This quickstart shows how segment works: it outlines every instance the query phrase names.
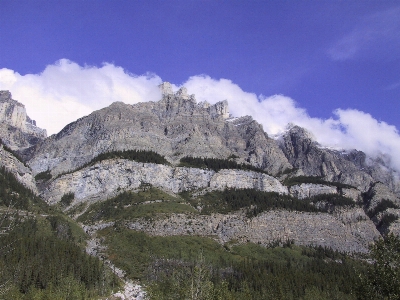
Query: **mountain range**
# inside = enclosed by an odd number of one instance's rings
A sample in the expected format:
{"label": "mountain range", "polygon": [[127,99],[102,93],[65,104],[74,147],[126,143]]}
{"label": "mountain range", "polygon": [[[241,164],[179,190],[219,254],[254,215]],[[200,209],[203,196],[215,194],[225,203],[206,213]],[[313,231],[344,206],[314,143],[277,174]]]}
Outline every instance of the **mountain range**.
{"label": "mountain range", "polygon": [[[375,240],[390,233],[400,234],[400,181],[397,171],[385,163],[385,158],[369,157],[361,151],[329,149],[317,143],[310,132],[296,125],[289,125],[285,133],[271,137],[264,131],[262,126],[250,116],[232,117],[227,100],[212,105],[207,102],[197,103],[195,95],[188,95],[184,86],[175,93],[169,83],[165,82],[160,86],[162,97],[158,102],[144,102],[133,105],[117,102],[68,124],[58,133],[47,137],[46,130],[38,128],[28,116],[24,105],[13,99],[9,91],[0,91],[0,165],[10,172],[24,185],[50,205],[58,208],[78,222],[91,237],[87,250],[93,254],[100,252],[103,246],[96,238],[96,232],[119,224],[125,228],[153,236],[191,236],[210,237],[222,245],[252,242],[266,247],[275,243],[282,244],[289,241],[297,245],[325,247],[345,253],[367,253],[369,245]],[[148,192],[151,196],[129,202],[125,196]]]}
{"label": "mountain range", "polygon": [[[296,243],[322,245],[348,252],[366,252],[369,243],[381,235],[390,232],[399,233],[400,181],[395,170],[384,164],[384,160],[368,157],[360,150],[334,150],[323,147],[313,140],[312,134],[294,124],[278,137],[271,138],[251,116],[233,117],[229,114],[228,101],[223,101],[212,105],[206,102],[197,103],[194,95],[188,95],[184,87],[174,93],[169,83],[165,82],[160,87],[163,97],[157,102],[147,102],[130,105],[120,102],[116,102],[68,125],[57,134],[46,137],[46,131],[35,126],[35,122],[27,116],[24,106],[11,98],[11,93],[7,91],[0,92],[0,130],[2,143],[14,153],[21,161],[3,148],[0,153],[2,157],[1,164],[16,174],[20,181],[38,194],[49,204],[56,205],[66,193],[73,194],[74,198],[64,210],[74,212],[74,217],[84,214],[90,205],[127,191],[136,191],[144,185],[150,185],[178,197],[179,193],[189,193],[192,200],[206,193],[231,189],[250,189],[290,196],[297,200],[321,197],[313,206],[320,209],[316,212],[275,209],[267,209],[253,218],[248,218],[243,212],[244,208],[224,214],[216,210],[213,215],[202,216],[201,203],[196,208],[186,201],[186,205],[196,213],[184,214],[176,213],[162,214],[153,223],[153,227],[141,219],[127,220],[131,227],[161,235],[187,234],[181,229],[185,222],[213,225],[205,230],[190,228],[191,235],[214,235],[222,242],[239,238],[265,244],[277,239],[293,239]],[[143,162],[125,158],[117,155],[129,151],[154,152],[165,159],[164,163]],[[197,158],[206,161],[230,162],[231,166],[216,169],[184,164],[185,158]],[[324,195],[335,195],[353,200],[352,205],[335,205],[324,199]],[[96,161],[96,157],[113,152],[112,157]],[[380,222],[388,215],[393,215],[389,224]],[[380,208],[381,201],[391,203],[388,207]],[[42,174],[48,174],[48,180],[39,179]],[[168,224],[164,229],[156,229],[161,224]],[[233,224],[223,220],[234,218]]]}

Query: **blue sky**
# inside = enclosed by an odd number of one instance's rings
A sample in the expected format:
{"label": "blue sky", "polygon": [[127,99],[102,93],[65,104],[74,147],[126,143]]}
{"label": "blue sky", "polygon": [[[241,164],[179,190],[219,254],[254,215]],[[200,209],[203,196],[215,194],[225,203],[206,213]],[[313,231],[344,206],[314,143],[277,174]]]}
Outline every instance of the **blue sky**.
{"label": "blue sky", "polygon": [[[0,68],[3,72],[0,88],[9,88],[27,106],[34,96],[44,104],[50,90],[57,90],[57,95],[72,87],[63,83],[64,77],[55,76],[55,68],[90,69],[103,75],[93,75],[94,81],[104,79],[106,71],[134,75],[153,74],[153,84],[166,80],[178,86],[188,83],[197,94],[203,91],[189,79],[193,76],[200,75],[211,80],[199,80],[204,84],[208,83],[226,87],[221,80],[227,78],[233,91],[238,85],[240,92],[255,94],[259,102],[271,95],[284,95],[292,100],[289,109],[296,109],[295,115],[324,120],[340,120],[348,110],[371,117],[379,128],[386,127],[397,138],[400,119],[400,1],[234,1],[192,1],[188,0],[140,1],[49,1],[1,0],[0,37]],[[69,95],[62,107],[76,118],[98,106],[85,104],[87,109],[70,109],[85,101]],[[19,80],[30,78],[30,88],[44,78],[45,73],[47,94],[43,94],[43,86],[34,93],[20,92],[21,84]],[[75,82],[80,81],[76,94],[86,88],[82,85],[88,77],[80,77],[71,71]],[[11,71],[14,77],[12,85],[5,79]],[[99,105],[106,105],[108,101],[99,101]],[[82,92],[89,98],[90,90]],[[382,141],[374,141],[379,148]],[[61,64],[60,59],[70,60]],[[242,101],[241,105],[252,105]],[[110,96],[113,101],[119,97]]]}

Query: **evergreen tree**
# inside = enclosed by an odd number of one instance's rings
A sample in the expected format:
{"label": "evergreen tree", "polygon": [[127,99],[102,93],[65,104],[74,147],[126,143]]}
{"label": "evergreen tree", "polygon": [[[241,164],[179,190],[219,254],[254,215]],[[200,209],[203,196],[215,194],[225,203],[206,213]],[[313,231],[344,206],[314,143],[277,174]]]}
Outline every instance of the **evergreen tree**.
{"label": "evergreen tree", "polygon": [[400,299],[400,238],[391,233],[383,239],[379,239],[375,244],[371,246],[371,256],[373,260],[373,264],[369,266],[368,271],[365,275],[360,274],[361,280],[357,295],[359,299],[374,299],[391,300]]}

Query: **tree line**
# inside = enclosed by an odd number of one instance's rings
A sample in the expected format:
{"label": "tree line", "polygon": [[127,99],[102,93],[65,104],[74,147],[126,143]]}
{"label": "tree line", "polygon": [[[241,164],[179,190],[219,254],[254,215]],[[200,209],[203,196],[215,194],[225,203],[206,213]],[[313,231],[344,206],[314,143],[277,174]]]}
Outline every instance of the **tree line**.
{"label": "tree line", "polygon": [[193,157],[186,156],[180,159],[180,166],[190,167],[197,168],[204,168],[213,170],[217,172],[222,169],[236,169],[266,173],[263,169],[255,167],[251,165],[247,164],[238,164],[236,161],[228,159],[209,158]]}
{"label": "tree line", "polygon": [[[222,191],[213,191],[193,198],[190,192],[184,192],[179,194],[195,207],[202,206],[201,213],[205,214],[216,213],[226,213],[236,211],[243,208],[247,208],[247,213],[248,217],[253,217],[264,211],[279,209],[294,211],[313,212],[329,212],[333,207],[342,206],[354,207],[355,203],[352,199],[336,194],[325,194],[303,199],[298,199],[289,195],[281,194],[274,192],[268,192],[258,191],[254,189],[226,189]],[[327,205],[314,205],[319,202],[323,202]]]}

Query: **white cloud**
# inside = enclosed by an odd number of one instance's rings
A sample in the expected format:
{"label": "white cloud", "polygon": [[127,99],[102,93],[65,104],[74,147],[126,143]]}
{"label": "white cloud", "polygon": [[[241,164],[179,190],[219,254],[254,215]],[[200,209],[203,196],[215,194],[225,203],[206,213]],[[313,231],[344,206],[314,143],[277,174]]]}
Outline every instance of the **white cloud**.
{"label": "white cloud", "polygon": [[397,49],[400,44],[400,7],[396,7],[369,15],[368,15],[358,21],[352,30],[334,43],[327,52],[330,57],[334,60],[342,61],[354,58],[354,57],[360,53],[377,52],[385,51],[386,48]]}
{"label": "white cloud", "polygon": [[[29,116],[37,121],[38,126],[47,129],[50,134],[58,132],[66,125],[80,117],[89,114],[94,110],[105,107],[115,101],[121,101],[132,104],[143,101],[157,101],[162,97],[157,86],[163,81],[156,75],[146,75],[138,76],[127,73],[120,67],[105,63],[102,67],[81,66],[68,60],[61,60],[55,64],[48,66],[42,73],[22,75],[7,69],[0,69],[0,90],[6,89],[11,91],[13,98],[26,105]],[[281,95],[275,95],[268,97],[243,91],[239,86],[227,79],[212,79],[208,75],[190,77],[183,85],[187,87],[189,94],[195,94],[198,102],[203,101],[214,103],[223,100],[228,100],[231,113],[235,116],[251,115],[255,119],[262,124],[267,134],[278,134],[285,131],[289,123],[293,123],[308,129],[314,136],[317,141],[323,145],[340,149],[356,149],[361,150],[372,156],[385,153],[396,169],[400,171],[400,159],[397,154],[400,153],[400,137],[396,128],[384,122],[377,121],[369,114],[361,111],[349,109],[337,109],[329,119],[313,118],[291,98]],[[175,91],[179,86],[173,85]]]}
{"label": "white cloud", "polygon": [[31,118],[36,120],[39,127],[47,129],[49,134],[57,133],[66,125],[81,117],[89,114],[93,111],[104,107],[115,101],[121,101],[132,104],[143,101],[157,101],[161,97],[157,85],[161,83],[161,79],[153,74],[138,76],[129,74],[120,67],[109,64],[104,64],[100,67],[87,66],[83,67],[66,59],[62,59],[53,65],[48,65],[42,73],[22,75],[9,69],[0,69],[0,90],[10,90],[14,99],[18,100],[26,106],[28,114]]}

